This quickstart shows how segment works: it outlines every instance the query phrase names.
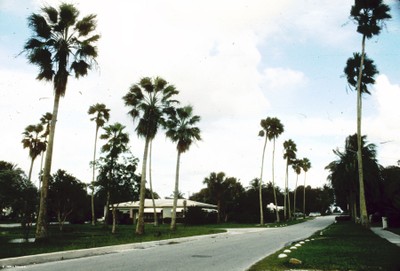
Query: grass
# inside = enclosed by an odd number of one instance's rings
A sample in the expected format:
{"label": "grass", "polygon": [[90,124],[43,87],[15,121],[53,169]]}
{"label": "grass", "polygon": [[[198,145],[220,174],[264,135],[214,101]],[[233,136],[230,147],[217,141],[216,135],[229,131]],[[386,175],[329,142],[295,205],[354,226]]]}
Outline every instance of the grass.
{"label": "grass", "polygon": [[[318,233],[311,237],[309,241],[296,250],[292,251],[287,258],[278,259],[278,255],[282,253],[285,248],[264,259],[253,266],[248,270],[253,271],[274,271],[302,269],[303,270],[388,270],[400,270],[400,247],[388,242],[373,233],[373,232],[351,222],[341,222],[333,224],[323,231],[323,234]],[[301,260],[303,264],[295,265],[289,263],[290,258],[295,258]]]}
{"label": "grass", "polygon": [[[56,224],[49,227],[49,239],[42,243],[9,243],[10,240],[24,237],[22,227],[8,228],[0,228],[0,258],[4,258],[21,256],[60,251],[106,246],[113,245],[151,241],[163,240],[167,239],[225,232],[225,230],[214,227],[202,226],[181,226],[174,232],[170,231],[169,225],[162,225],[155,227],[151,224],[145,225],[145,234],[141,236],[135,235],[135,227],[132,225],[118,225],[116,234],[111,234],[111,228],[105,228],[101,225],[93,226],[87,224],[83,225],[64,225],[64,229],[61,233]],[[33,239],[34,235],[34,228],[32,228],[28,236]]]}
{"label": "grass", "polygon": [[[49,237],[47,241],[43,243],[9,243],[10,240],[24,237],[24,233],[22,227],[8,228],[4,228],[0,227],[0,258],[5,258],[60,251],[106,246],[113,245],[152,241],[191,236],[218,233],[225,232],[227,228],[239,228],[260,227],[259,225],[253,224],[221,223],[223,224],[217,224],[197,226],[187,226],[179,225],[176,232],[170,232],[168,223],[155,227],[151,224],[145,224],[145,234],[141,236],[135,235],[135,227],[132,225],[118,225],[116,234],[111,234],[111,228],[105,228],[101,225],[92,226],[88,224],[82,225],[64,225],[64,230],[60,232],[57,225],[50,225],[49,230]],[[290,222],[265,224],[263,227],[280,227],[300,223],[306,220],[299,219]],[[33,238],[35,228],[31,228],[27,238]]]}

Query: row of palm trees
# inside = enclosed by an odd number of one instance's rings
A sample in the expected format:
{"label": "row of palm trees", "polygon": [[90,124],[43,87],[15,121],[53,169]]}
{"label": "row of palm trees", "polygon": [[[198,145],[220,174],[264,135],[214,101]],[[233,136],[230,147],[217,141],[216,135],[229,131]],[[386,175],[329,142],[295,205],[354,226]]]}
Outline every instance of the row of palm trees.
{"label": "row of palm trees", "polygon": [[[264,215],[262,193],[262,188],[264,167],[265,153],[267,141],[272,141],[273,145],[272,152],[272,183],[274,198],[274,203],[276,207],[275,211],[276,215],[276,221],[280,222],[275,185],[275,146],[276,140],[284,131],[284,126],[278,118],[274,117],[267,117],[266,119],[262,119],[260,123],[262,129],[259,132],[259,136],[265,138],[263,147],[259,188],[260,218],[260,224],[264,226]],[[289,166],[290,164],[297,175],[294,196],[294,213],[296,210],[296,194],[298,179],[302,169],[305,172],[304,189],[303,214],[305,214],[305,193],[306,173],[311,167],[311,163],[308,158],[298,159],[296,157],[297,147],[293,140],[289,139],[283,143],[284,151],[283,157],[286,161],[286,169],[284,195],[284,219],[291,219],[290,199],[288,187]]]}
{"label": "row of palm trees", "polygon": [[351,8],[350,15],[357,25],[357,32],[362,35],[361,49],[361,53],[354,53],[352,57],[348,59],[344,71],[346,75],[350,88],[357,90],[357,154],[358,170],[360,214],[361,222],[364,226],[369,227],[369,222],[366,204],[364,183],[362,145],[362,134],[361,130],[362,110],[362,94],[371,94],[368,90],[368,85],[374,84],[375,80],[374,78],[378,71],[372,60],[368,58],[365,52],[365,45],[366,39],[370,39],[380,33],[385,24],[385,21],[391,18],[389,5],[383,4],[383,0],[355,0],[354,4]]}

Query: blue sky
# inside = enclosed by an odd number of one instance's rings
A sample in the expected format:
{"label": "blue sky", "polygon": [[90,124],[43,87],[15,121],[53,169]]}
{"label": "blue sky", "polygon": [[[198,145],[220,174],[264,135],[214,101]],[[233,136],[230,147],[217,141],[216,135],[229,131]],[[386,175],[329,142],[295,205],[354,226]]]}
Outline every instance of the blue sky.
{"label": "blue sky", "polygon": [[[181,175],[181,191],[186,194],[197,192],[203,187],[202,180],[212,172],[224,171],[226,175],[238,178],[246,187],[253,178],[259,177],[263,140],[257,136],[261,119],[270,116],[279,118],[285,126],[285,133],[277,140],[276,161],[276,180],[278,186],[283,187],[285,169],[282,157],[282,142],[290,138],[297,143],[299,158],[308,157],[313,165],[307,176],[307,182],[314,187],[324,185],[328,173],[323,168],[335,158],[332,149],[343,147],[345,138],[356,131],[356,96],[348,87],[342,72],[347,59],[361,47],[361,38],[349,16],[352,1],[347,0],[261,1],[222,0],[190,1],[176,0],[126,1],[120,0],[108,2],[74,0],[82,15],[93,13],[98,14],[98,31],[102,36],[98,45],[99,51],[98,66],[88,77],[69,81],[66,95],[61,102],[57,127],[53,171],[63,168],[86,183],[91,179],[90,163],[94,133],[94,126],[86,112],[90,105],[103,101],[111,110],[111,123],[118,121],[125,125],[131,136],[131,149],[135,156],[142,158],[143,141],[134,135],[134,128],[121,99],[131,85],[144,76],[162,76],[180,90],[179,98],[183,105],[190,103],[202,118],[200,125],[203,139],[182,156]],[[42,114],[52,109],[52,84],[36,81],[37,68],[27,63],[24,55],[17,56],[30,34],[26,19],[31,12],[37,12],[44,3],[58,5],[58,1],[25,1],[0,0],[0,116],[4,129],[0,143],[0,159],[16,163],[27,172],[29,165],[28,151],[21,148],[21,134],[27,125],[37,123]],[[399,53],[400,35],[399,5],[395,0],[386,2],[392,6],[392,19],[379,37],[367,41],[366,52],[375,62],[380,72],[371,95],[364,99],[364,113],[363,132],[368,135],[369,142],[377,144],[379,162],[385,166],[395,164],[400,158],[399,125],[400,111],[396,105],[400,98]],[[176,149],[161,132],[154,143],[153,165],[154,187],[162,196],[170,196],[173,187]],[[264,181],[271,180],[271,143],[267,147]],[[294,187],[295,175],[291,171],[290,186]],[[39,171],[39,159],[35,163],[34,175]]]}

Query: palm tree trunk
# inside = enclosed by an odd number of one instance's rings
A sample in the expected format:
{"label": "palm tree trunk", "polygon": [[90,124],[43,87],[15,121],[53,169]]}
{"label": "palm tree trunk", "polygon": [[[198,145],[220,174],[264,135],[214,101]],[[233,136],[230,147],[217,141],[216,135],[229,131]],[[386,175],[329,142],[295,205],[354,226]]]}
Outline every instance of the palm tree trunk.
{"label": "palm tree trunk", "polygon": [[149,148],[150,138],[146,137],[146,138],[143,157],[142,164],[142,171],[140,188],[139,209],[136,230],[136,234],[140,235],[144,234],[144,210],[145,196],[146,184],[145,186],[146,180],[146,169],[148,153]]}
{"label": "palm tree trunk", "polygon": [[110,196],[110,192],[108,189],[106,197],[105,211],[104,220],[104,226],[107,227],[109,218],[109,212],[110,202],[111,194]]}
{"label": "palm tree trunk", "polygon": [[97,141],[99,126],[96,124],[95,140],[94,145],[93,164],[92,163],[93,168],[92,177],[92,184],[91,190],[92,188],[91,195],[91,206],[92,222],[93,227],[96,223],[95,211],[94,202],[94,192],[95,174],[95,165],[96,155]]}
{"label": "palm tree trunk", "polygon": [[29,172],[28,178],[29,182],[31,182],[31,178],[34,161],[34,158],[31,158],[31,160]]}
{"label": "palm tree trunk", "polygon": [[158,219],[157,214],[156,207],[153,190],[152,183],[152,139],[149,145],[149,180],[150,190],[153,207],[154,224],[157,228],[158,224]]}
{"label": "palm tree trunk", "polygon": [[288,212],[287,210],[287,215],[288,219],[291,219],[291,211],[290,204],[291,206],[290,201],[290,195],[288,185],[288,170],[289,160],[287,157],[286,172],[286,192],[287,206]]}
{"label": "palm tree trunk", "polygon": [[175,231],[176,229],[176,211],[178,198],[179,188],[179,175],[180,161],[180,157],[181,153],[178,149],[177,155],[176,174],[175,178],[175,182],[174,197],[172,214],[171,221],[170,229]]}
{"label": "palm tree trunk", "polygon": [[112,209],[113,222],[112,227],[112,234],[115,234],[116,230],[116,213],[117,207],[113,206]]}
{"label": "palm tree trunk", "polygon": [[357,155],[358,161],[359,183],[359,190],[360,212],[361,224],[366,227],[369,228],[368,216],[365,197],[364,184],[363,172],[362,151],[362,136],[361,131],[362,109],[361,85],[362,79],[362,73],[364,64],[365,52],[365,35],[363,35],[362,44],[362,48],[361,59],[360,63],[359,74],[357,82],[357,142],[358,146]]}
{"label": "palm tree trunk", "polygon": [[274,167],[275,145],[275,139],[274,137],[273,145],[272,162],[272,181],[273,187],[274,201],[276,208],[276,222],[280,222],[278,206],[276,193],[275,182]]}
{"label": "palm tree trunk", "polygon": [[267,141],[267,136],[265,133],[265,141],[263,149],[262,160],[260,177],[259,186],[259,196],[260,214],[260,225],[264,225],[263,207],[262,189],[262,184],[263,172],[264,162],[265,152]]}
{"label": "palm tree trunk", "polygon": [[50,128],[49,137],[46,154],[43,176],[43,181],[42,185],[40,203],[39,208],[39,212],[37,220],[37,224],[35,237],[37,241],[45,239],[48,237],[47,212],[47,203],[49,182],[51,170],[52,159],[54,140],[58,111],[60,98],[60,94],[56,92],[54,100],[53,109],[53,113]]}
{"label": "palm tree trunk", "polygon": [[305,208],[306,204],[305,202],[306,192],[305,194],[306,188],[306,172],[305,170],[304,180],[303,195],[303,217],[305,220],[306,214]]}
{"label": "palm tree trunk", "polygon": [[[297,174],[295,187],[294,194],[294,203],[293,212],[296,213],[296,197],[297,191],[298,177],[299,175]],[[296,217],[297,216],[293,217],[296,218]]]}

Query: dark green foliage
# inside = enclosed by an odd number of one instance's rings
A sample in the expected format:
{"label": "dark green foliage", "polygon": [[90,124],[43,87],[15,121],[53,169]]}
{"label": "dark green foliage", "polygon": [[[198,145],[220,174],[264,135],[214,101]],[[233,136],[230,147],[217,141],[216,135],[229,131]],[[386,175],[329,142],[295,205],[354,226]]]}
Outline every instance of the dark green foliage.
{"label": "dark green foliage", "polygon": [[215,212],[208,212],[199,207],[195,207],[191,206],[187,208],[187,211],[185,215],[185,224],[190,225],[198,225],[213,224],[217,222],[217,213]]}
{"label": "dark green foliage", "polygon": [[49,208],[50,216],[59,223],[60,230],[62,231],[65,221],[71,221],[75,223],[83,223],[87,218],[87,214],[89,206],[89,199],[86,190],[86,185],[70,174],[63,170],[59,169],[52,177],[49,184]]}
{"label": "dark green foliage", "polygon": [[388,223],[389,227],[400,227],[400,167],[396,166],[391,166],[382,170],[383,181],[382,188],[383,195],[382,212],[383,215],[388,217]]}
{"label": "dark green foliage", "polygon": [[24,226],[30,225],[33,221],[37,203],[37,196],[38,196],[36,187],[28,180],[22,170],[9,162],[4,161],[0,161],[0,220],[5,219],[3,215],[3,209],[10,208],[11,212],[8,217],[8,218],[21,223]]}
{"label": "dark green foliage", "polygon": [[[361,93],[371,94],[368,89],[368,85],[375,83],[375,76],[379,73],[375,65],[373,60],[369,59],[365,53],[364,58],[364,63],[362,73],[361,89]],[[358,53],[354,53],[352,57],[347,60],[346,65],[344,69],[345,74],[349,85],[356,89],[357,85],[357,80],[358,80],[361,62],[361,55]]]}

